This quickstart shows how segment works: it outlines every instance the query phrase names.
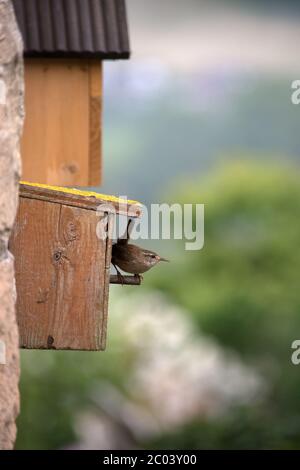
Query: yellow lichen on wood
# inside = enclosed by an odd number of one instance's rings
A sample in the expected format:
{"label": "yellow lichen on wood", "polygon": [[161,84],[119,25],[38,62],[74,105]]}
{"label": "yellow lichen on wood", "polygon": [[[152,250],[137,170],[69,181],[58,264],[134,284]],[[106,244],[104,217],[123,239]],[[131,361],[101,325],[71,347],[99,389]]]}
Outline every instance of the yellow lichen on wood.
{"label": "yellow lichen on wood", "polygon": [[62,187],[49,185],[38,183],[33,183],[24,181],[20,181],[20,185],[21,184],[34,187],[41,188],[62,192],[67,194],[71,194],[88,197],[93,197],[97,199],[106,200],[110,202],[113,202],[121,204],[142,205],[138,201],[123,199],[112,195],[108,195],[97,193],[98,192],[80,190],[75,188]]}

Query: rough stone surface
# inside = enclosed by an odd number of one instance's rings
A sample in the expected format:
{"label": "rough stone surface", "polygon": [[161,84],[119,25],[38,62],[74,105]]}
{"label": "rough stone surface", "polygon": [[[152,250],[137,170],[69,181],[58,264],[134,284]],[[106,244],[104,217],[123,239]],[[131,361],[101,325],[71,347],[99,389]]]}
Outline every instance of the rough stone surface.
{"label": "rough stone surface", "polygon": [[13,258],[7,249],[10,232],[15,218],[18,198],[18,184],[20,173],[19,141],[23,123],[23,80],[22,43],[20,34],[18,30],[10,0],[0,0],[0,450],[13,448],[16,436],[16,428],[15,421],[19,411],[19,394],[18,390],[19,370],[18,333],[15,315],[15,291]]}

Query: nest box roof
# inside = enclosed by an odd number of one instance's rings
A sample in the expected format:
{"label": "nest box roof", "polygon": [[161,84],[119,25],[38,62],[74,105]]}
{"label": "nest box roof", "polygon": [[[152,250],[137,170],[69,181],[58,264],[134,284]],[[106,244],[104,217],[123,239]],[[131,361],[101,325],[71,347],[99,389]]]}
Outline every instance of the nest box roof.
{"label": "nest box roof", "polygon": [[104,59],[129,59],[129,42],[127,25],[125,0],[17,0],[13,0],[14,7],[18,23],[23,37],[24,47],[24,55],[28,57],[85,57]]}
{"label": "nest box roof", "polygon": [[140,217],[142,213],[142,205],[137,201],[120,198],[114,196],[102,194],[90,191],[86,191],[73,188],[54,186],[44,184],[21,181],[19,191],[20,196],[28,198],[35,199],[77,207],[96,211],[103,206],[103,211],[122,215],[126,215],[130,217]]}

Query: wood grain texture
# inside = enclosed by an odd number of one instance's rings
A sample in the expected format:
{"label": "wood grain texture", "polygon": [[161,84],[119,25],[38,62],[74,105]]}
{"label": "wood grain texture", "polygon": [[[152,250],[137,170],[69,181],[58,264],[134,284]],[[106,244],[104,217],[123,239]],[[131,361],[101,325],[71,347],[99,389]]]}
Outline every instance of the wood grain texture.
{"label": "wood grain texture", "polygon": [[100,185],[102,178],[102,102],[102,63],[97,60],[90,60],[89,65],[89,185],[92,186]]}
{"label": "wood grain texture", "polygon": [[109,290],[110,276],[110,271],[112,252],[112,240],[115,218],[114,214],[107,214],[107,237],[105,257],[105,271],[104,292],[103,315],[101,329],[101,345],[104,350],[106,346],[107,333],[108,313]]}
{"label": "wood grain texture", "polygon": [[25,101],[26,117],[21,149],[23,164],[23,178],[29,181],[51,184],[72,185],[89,185],[90,119],[89,107],[90,85],[89,61],[81,59],[47,59],[25,59]]}
{"label": "wood grain texture", "polygon": [[17,314],[20,333],[20,346],[26,348],[67,349],[98,350],[105,348],[109,282],[107,267],[111,257],[111,245],[96,237],[96,225],[100,221],[95,212],[76,207],[67,206],[39,200],[21,197],[15,228],[10,241],[10,248],[15,257],[17,296]]}

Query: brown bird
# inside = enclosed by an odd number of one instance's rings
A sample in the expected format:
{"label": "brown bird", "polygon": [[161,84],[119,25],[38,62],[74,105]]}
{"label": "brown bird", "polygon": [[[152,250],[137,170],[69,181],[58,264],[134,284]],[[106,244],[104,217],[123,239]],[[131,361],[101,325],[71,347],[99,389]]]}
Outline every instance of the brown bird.
{"label": "brown bird", "polygon": [[128,242],[130,238],[130,227],[133,219],[129,219],[127,226],[126,237],[118,239],[116,243],[112,247],[112,263],[116,270],[118,277],[123,285],[124,279],[117,267],[128,273],[133,274],[138,277],[142,278],[141,274],[149,270],[159,262],[163,261],[167,262],[170,261],[166,259],[154,252],[129,243]]}

